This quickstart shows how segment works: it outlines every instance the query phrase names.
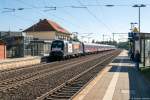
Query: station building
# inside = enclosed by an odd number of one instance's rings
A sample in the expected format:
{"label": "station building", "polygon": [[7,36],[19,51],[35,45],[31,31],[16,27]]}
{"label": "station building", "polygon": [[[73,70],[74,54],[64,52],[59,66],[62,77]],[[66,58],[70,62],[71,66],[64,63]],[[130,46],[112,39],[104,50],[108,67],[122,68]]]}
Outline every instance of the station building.
{"label": "station building", "polygon": [[39,22],[24,30],[23,32],[25,32],[27,36],[32,36],[33,38],[32,42],[31,40],[31,45],[32,55],[35,56],[48,56],[50,51],[51,43],[53,40],[57,39],[70,40],[71,38],[71,34],[65,29],[55,22],[50,20],[44,19],[42,19],[41,18]]}
{"label": "station building", "polygon": [[41,20],[39,22],[35,24],[23,31],[24,33],[25,31],[26,35],[32,35],[33,37],[38,39],[39,40],[51,40],[51,41],[55,39],[59,39],[70,40],[70,38],[71,34],[65,29],[55,22],[54,22],[50,20],[45,19],[43,20],[39,19]]}

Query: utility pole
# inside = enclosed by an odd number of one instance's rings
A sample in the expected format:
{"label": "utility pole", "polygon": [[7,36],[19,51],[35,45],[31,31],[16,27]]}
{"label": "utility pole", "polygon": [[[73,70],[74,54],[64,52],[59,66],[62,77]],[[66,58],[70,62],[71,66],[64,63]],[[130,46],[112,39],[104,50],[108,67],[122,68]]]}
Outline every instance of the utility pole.
{"label": "utility pole", "polygon": [[103,43],[104,41],[104,33],[103,35]]}
{"label": "utility pole", "polygon": [[88,39],[88,43],[90,43],[90,41],[89,41],[91,37],[87,37]]}
{"label": "utility pole", "polygon": [[113,35],[113,44],[114,42],[114,33],[112,33]]}
{"label": "utility pole", "polygon": [[115,34],[122,34],[120,35],[125,34],[129,34],[127,33],[112,33],[113,35],[113,44],[115,41]]}

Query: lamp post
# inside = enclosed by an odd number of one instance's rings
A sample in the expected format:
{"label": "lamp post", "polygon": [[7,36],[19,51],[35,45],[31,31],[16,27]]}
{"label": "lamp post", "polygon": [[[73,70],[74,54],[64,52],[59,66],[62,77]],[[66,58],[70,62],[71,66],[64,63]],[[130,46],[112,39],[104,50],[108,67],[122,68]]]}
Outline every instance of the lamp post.
{"label": "lamp post", "polygon": [[[146,5],[142,4],[137,4],[132,6],[133,7],[137,7],[139,12],[139,16],[138,14],[139,18],[139,40],[140,44],[139,42],[140,46],[140,54],[142,54],[142,51],[141,53],[142,50],[141,51],[142,48],[141,36],[140,29],[140,19],[141,15],[140,17],[141,11],[141,7],[146,7]],[[144,39],[143,45],[144,51],[143,55],[144,59],[143,58],[144,62],[143,60],[144,64],[145,67],[145,41]]]}

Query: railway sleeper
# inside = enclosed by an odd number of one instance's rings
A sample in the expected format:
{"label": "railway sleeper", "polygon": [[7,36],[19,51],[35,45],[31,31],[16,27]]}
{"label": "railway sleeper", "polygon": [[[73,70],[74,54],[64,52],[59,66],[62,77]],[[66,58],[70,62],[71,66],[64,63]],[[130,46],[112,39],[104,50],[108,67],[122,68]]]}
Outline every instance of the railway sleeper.
{"label": "railway sleeper", "polygon": [[72,84],[77,84],[75,83],[82,84],[83,83],[84,85],[84,82],[79,80],[75,80]]}
{"label": "railway sleeper", "polygon": [[[67,92],[74,94],[72,93],[76,93],[76,91],[63,91],[60,93],[69,93]],[[61,92],[55,92],[57,94]]]}
{"label": "railway sleeper", "polygon": [[73,94],[77,92],[78,91],[60,91],[62,92],[53,93],[57,95],[68,94]]}
{"label": "railway sleeper", "polygon": [[71,92],[69,93],[73,92],[72,93],[77,91],[79,90],[70,90],[72,89],[68,90],[69,89],[65,90],[59,90],[56,92]]}
{"label": "railway sleeper", "polygon": [[1,82],[0,85],[6,85],[10,83],[7,82]]}
{"label": "railway sleeper", "polygon": [[70,86],[72,87],[62,88],[62,90],[70,89],[75,90],[81,89],[80,88],[82,87],[74,87]]}
{"label": "railway sleeper", "polygon": [[71,84],[78,83],[82,83],[82,81],[80,81],[76,79],[66,84]]}
{"label": "railway sleeper", "polygon": [[72,96],[62,95],[51,95],[49,96],[55,99],[59,99],[61,98],[65,99],[68,99]]}
{"label": "railway sleeper", "polygon": [[64,92],[65,93],[70,92],[71,93],[75,93],[81,89],[77,89],[79,90],[64,90],[59,93],[63,93]]}
{"label": "railway sleeper", "polygon": [[79,84],[73,83],[74,84],[66,85],[66,87],[82,87],[83,84]]}
{"label": "railway sleeper", "polygon": [[70,100],[68,99],[60,98],[58,99],[49,97],[43,100]]}
{"label": "railway sleeper", "polygon": [[64,93],[62,92],[55,95],[62,96],[70,96],[70,97],[74,95],[74,93],[69,93],[71,92],[66,93],[68,92]]}
{"label": "railway sleeper", "polygon": [[60,91],[65,91],[68,92],[66,91],[71,92],[75,92],[79,90],[80,89],[69,89],[67,88]]}
{"label": "railway sleeper", "polygon": [[17,89],[17,87],[6,87],[8,88],[4,88],[3,91],[12,91]]}
{"label": "railway sleeper", "polygon": [[5,84],[0,84],[0,88],[3,87],[5,87]]}
{"label": "railway sleeper", "polygon": [[85,84],[81,83],[74,83],[76,84],[72,84],[71,87],[81,87]]}
{"label": "railway sleeper", "polygon": [[72,83],[74,84],[78,84],[82,85],[86,84],[89,80],[81,80],[78,82],[79,81]]}

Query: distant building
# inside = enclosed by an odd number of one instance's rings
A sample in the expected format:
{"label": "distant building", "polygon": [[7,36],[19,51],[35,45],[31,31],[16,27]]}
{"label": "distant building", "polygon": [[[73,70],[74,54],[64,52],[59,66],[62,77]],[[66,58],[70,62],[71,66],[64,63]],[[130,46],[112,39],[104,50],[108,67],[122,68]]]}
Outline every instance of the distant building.
{"label": "distant building", "polygon": [[8,31],[0,31],[0,39],[4,41],[6,44],[7,57],[12,58],[23,57],[27,55],[31,55],[31,48],[29,48],[30,40],[33,40],[32,37],[26,36],[24,36],[22,32]]}
{"label": "distant building", "polygon": [[59,39],[70,40],[71,36],[70,38],[71,35],[68,31],[55,22],[54,22],[50,20],[45,19],[43,20],[39,19],[41,20],[39,22],[35,24],[23,31],[24,32],[28,35],[31,35],[35,38],[41,40],[49,40],[51,41],[55,39]]}
{"label": "distant building", "polygon": [[[12,58],[22,57],[27,56],[48,56],[49,54],[52,40],[56,39],[60,39],[69,40],[71,39],[71,34],[65,29],[61,27],[61,26],[54,22],[46,19],[42,20],[39,21],[39,22],[28,28],[22,32],[8,31],[0,31],[0,40],[3,40],[6,44],[7,57]],[[1,55],[3,52],[0,52],[0,56]]]}

